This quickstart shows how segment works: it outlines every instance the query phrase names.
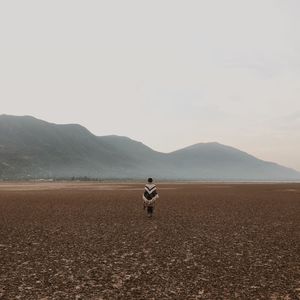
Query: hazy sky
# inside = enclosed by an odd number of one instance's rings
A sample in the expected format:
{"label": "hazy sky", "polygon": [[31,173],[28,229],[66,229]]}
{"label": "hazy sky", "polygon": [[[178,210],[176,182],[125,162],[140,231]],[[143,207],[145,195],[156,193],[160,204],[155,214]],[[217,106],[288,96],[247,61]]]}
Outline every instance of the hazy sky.
{"label": "hazy sky", "polygon": [[300,0],[156,0],[58,1],[2,0],[0,4],[0,113],[19,115],[31,115],[54,123],[80,123],[97,135],[118,134],[142,141],[154,149],[167,152],[198,142],[216,141],[239,148],[263,159],[277,162],[300,170]]}

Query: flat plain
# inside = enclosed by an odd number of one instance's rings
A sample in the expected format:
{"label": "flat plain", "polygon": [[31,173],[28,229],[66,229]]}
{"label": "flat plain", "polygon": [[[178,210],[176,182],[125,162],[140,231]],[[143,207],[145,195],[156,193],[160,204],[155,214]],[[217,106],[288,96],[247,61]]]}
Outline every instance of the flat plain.
{"label": "flat plain", "polygon": [[99,299],[273,299],[300,299],[300,184],[278,184],[158,183],[159,195],[154,217],[149,219],[143,209],[141,197],[144,184],[136,183],[64,183],[0,183],[0,299]]}

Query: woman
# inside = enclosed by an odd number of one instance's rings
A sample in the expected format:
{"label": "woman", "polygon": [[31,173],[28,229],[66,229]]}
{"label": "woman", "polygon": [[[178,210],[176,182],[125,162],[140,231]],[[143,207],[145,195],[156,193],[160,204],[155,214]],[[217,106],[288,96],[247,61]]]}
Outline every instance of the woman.
{"label": "woman", "polygon": [[143,196],[144,204],[144,210],[147,209],[147,213],[148,217],[152,217],[154,210],[155,202],[158,197],[159,199],[159,197],[156,186],[157,185],[153,184],[153,180],[152,178],[148,178],[148,182],[145,186],[145,188]]}

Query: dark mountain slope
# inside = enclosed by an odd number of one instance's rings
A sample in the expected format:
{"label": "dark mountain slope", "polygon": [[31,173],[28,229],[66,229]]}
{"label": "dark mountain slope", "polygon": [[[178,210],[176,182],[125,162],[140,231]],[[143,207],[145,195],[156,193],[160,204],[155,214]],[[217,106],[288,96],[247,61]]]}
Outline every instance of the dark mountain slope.
{"label": "dark mountain slope", "polygon": [[85,128],[79,125],[74,124],[66,125],[58,125],[46,122],[30,117],[22,117],[0,116],[0,156],[2,163],[9,175],[19,174],[21,177],[29,175],[34,176],[99,176],[105,173],[111,176],[112,165],[116,164],[120,169],[128,167],[127,162],[110,151],[107,146]]}

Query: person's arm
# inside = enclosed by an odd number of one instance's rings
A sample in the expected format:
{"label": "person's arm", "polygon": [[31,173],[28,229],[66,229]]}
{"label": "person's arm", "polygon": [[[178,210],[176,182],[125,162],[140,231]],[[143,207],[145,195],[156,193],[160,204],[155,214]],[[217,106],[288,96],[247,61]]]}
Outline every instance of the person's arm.
{"label": "person's arm", "polygon": [[157,190],[155,190],[154,193],[153,193],[155,198],[158,198],[159,197],[158,194]]}
{"label": "person's arm", "polygon": [[146,188],[146,186],[142,197],[144,201],[144,202],[148,200],[146,197],[147,193]]}

